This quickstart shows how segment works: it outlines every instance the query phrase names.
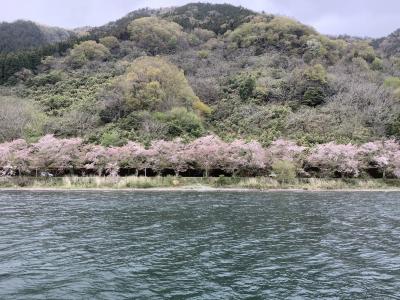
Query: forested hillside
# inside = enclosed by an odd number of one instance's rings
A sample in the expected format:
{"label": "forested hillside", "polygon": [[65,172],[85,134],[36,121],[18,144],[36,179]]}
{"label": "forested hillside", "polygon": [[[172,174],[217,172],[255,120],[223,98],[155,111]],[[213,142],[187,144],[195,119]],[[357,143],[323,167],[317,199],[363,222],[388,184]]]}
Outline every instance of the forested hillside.
{"label": "forested hillside", "polygon": [[48,29],[48,35],[43,35],[43,29],[25,22],[14,24],[12,31],[8,30],[10,24],[0,24],[0,83],[0,142],[21,138],[34,142],[48,133],[61,138],[80,137],[87,142],[110,146],[121,146],[132,140],[148,145],[153,140],[182,138],[185,143],[213,133],[228,142],[238,138],[249,140],[255,139],[265,146],[280,138],[290,139],[305,147],[329,142],[361,144],[374,140],[400,137],[400,61],[398,33],[380,40],[371,40],[346,37],[337,38],[321,35],[314,29],[289,18],[254,12],[241,7],[197,3],[175,8],[156,10],[138,10],[117,21],[89,30],[87,35],[66,39],[68,32]]}
{"label": "forested hillside", "polygon": [[9,52],[34,48],[68,40],[73,34],[72,32],[61,28],[44,26],[28,21],[19,20],[12,23],[4,22],[0,23],[0,52]]}

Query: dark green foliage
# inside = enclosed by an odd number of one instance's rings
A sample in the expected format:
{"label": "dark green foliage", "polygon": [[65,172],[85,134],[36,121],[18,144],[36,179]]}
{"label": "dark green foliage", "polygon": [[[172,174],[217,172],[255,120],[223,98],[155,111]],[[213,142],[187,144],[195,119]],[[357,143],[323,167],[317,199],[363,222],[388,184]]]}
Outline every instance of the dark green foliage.
{"label": "dark green foliage", "polygon": [[121,146],[124,144],[125,140],[121,137],[120,133],[116,130],[109,130],[111,131],[107,131],[102,134],[100,140],[100,144],[106,147],[113,146]]}
{"label": "dark green foliage", "polygon": [[202,121],[197,115],[192,112],[190,112],[183,108],[177,108],[165,113],[158,113],[155,115],[157,120],[158,120],[166,126],[166,131],[169,138],[182,137],[196,138],[201,136],[204,132]]}
{"label": "dark green foliage", "polygon": [[24,68],[31,70],[36,70],[37,66],[39,66],[43,58],[47,56],[53,55],[55,56],[64,54],[65,52],[75,44],[88,39],[88,37],[84,37],[77,39],[73,38],[65,42],[61,42],[56,44],[45,46],[30,50],[19,51],[8,53],[0,53],[0,84],[4,84],[17,72]]}
{"label": "dark green foliage", "polygon": [[399,114],[388,124],[387,129],[387,134],[396,138],[396,139],[400,139],[400,114]]}
{"label": "dark green foliage", "polygon": [[254,96],[256,86],[256,82],[255,77],[247,74],[241,74],[230,79],[228,83],[228,87],[230,87],[226,90],[229,92],[237,92],[241,99],[245,101]]}
{"label": "dark green foliage", "polygon": [[213,31],[217,34],[224,34],[227,30],[232,30],[246,21],[248,17],[255,14],[255,13],[250,10],[244,8],[226,4],[195,3],[191,3],[177,8],[170,12],[165,14],[165,16],[177,23],[187,30],[191,30],[195,28],[201,28]]}
{"label": "dark green foliage", "polygon": [[0,23],[0,53],[10,52],[35,48],[50,44],[51,44],[68,40],[73,34],[73,33],[64,29],[51,27],[45,27],[30,21],[21,20],[11,23],[4,22]]}
{"label": "dark green foliage", "polygon": [[61,72],[53,71],[49,72],[51,73],[44,73],[34,77],[27,81],[27,85],[30,86],[37,86],[35,87],[43,86],[47,84],[49,84],[51,85],[56,83],[62,80],[62,76]]}
{"label": "dark green foliage", "polygon": [[322,88],[318,87],[308,87],[303,96],[303,100],[302,103],[308,106],[310,106],[314,107],[323,103],[326,96]]}

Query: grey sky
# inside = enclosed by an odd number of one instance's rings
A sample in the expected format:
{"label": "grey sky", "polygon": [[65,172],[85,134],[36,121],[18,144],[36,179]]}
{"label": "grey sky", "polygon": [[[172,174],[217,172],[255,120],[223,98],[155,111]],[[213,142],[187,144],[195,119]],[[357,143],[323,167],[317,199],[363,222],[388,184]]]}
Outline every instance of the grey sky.
{"label": "grey sky", "polygon": [[[257,11],[261,11],[293,17],[304,23],[312,26],[322,33],[331,34],[348,34],[362,36],[380,37],[388,34],[400,27],[400,0],[250,0],[222,0],[211,0],[206,2],[221,3],[229,3],[246,7]],[[0,0],[0,21],[12,21],[18,19],[29,19],[44,24],[69,28],[101,25],[119,18],[136,9],[146,7],[163,7],[174,6],[197,1],[173,0],[157,0],[153,1],[139,0]]]}

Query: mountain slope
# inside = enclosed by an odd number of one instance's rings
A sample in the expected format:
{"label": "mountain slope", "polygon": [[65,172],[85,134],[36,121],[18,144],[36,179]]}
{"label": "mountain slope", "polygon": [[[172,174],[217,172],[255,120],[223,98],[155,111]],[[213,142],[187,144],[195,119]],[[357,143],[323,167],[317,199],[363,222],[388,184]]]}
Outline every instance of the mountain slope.
{"label": "mountain slope", "polygon": [[33,48],[55,43],[65,41],[72,36],[72,32],[61,28],[43,26],[30,21],[19,20],[12,23],[4,22],[0,23],[0,52],[8,52]]}
{"label": "mountain slope", "polygon": [[[391,56],[383,55],[372,47],[371,40],[334,38],[319,34],[315,29],[290,18],[253,12],[242,7],[196,3],[174,8],[154,10],[144,9],[133,12],[119,20],[91,30],[83,40],[72,40],[52,52],[33,51],[28,58],[12,53],[14,63],[24,62],[4,76],[5,85],[0,92],[36,104],[37,121],[24,122],[36,125],[22,132],[23,136],[34,139],[39,135],[50,133],[60,136],[80,136],[89,141],[106,145],[118,145],[128,140],[136,140],[146,144],[156,139],[176,139],[191,140],[210,133],[216,134],[228,140],[233,138],[256,139],[266,145],[281,137],[293,139],[305,145],[334,141],[342,143],[361,143],[381,138],[400,137],[400,76]],[[35,58],[35,64],[25,64],[31,57]],[[7,55],[4,67],[12,65]]]}
{"label": "mountain slope", "polygon": [[376,40],[373,45],[385,55],[388,56],[392,56],[399,55],[400,53],[400,28],[392,33],[389,36]]}

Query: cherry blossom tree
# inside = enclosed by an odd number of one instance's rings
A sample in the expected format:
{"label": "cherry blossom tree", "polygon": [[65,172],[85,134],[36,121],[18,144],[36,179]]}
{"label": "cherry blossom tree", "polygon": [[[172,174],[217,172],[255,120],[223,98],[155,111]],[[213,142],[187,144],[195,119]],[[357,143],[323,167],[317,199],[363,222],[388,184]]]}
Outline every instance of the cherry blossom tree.
{"label": "cherry blossom tree", "polygon": [[166,141],[162,140],[156,141],[151,144],[151,149],[153,154],[152,159],[152,168],[157,171],[160,172],[165,169],[170,169],[174,170],[176,176],[179,176],[179,173],[184,172],[188,169],[188,162],[189,158],[188,153],[185,146],[180,139],[177,139],[173,141]]}
{"label": "cherry blossom tree", "polygon": [[377,141],[368,143],[361,145],[359,153],[359,159],[363,164],[364,168],[368,168],[370,166],[374,166],[381,170],[382,174],[384,178],[389,174],[395,177],[400,178],[400,144],[394,140],[388,140],[386,141]]}
{"label": "cherry blossom tree", "polygon": [[222,169],[230,173],[234,176],[236,176],[238,172],[246,170],[259,170],[265,167],[264,157],[265,159],[265,152],[261,145],[257,142],[252,141],[248,143],[242,140],[236,140],[225,146],[223,150],[223,156]]}
{"label": "cherry blossom tree", "polygon": [[31,149],[31,165],[36,171],[41,170],[47,171],[53,169],[64,173],[67,169],[71,172],[75,169],[81,168],[82,160],[81,149],[82,145],[82,141],[80,138],[62,139],[55,138],[53,135],[46,135],[40,139],[37,143],[32,144]]}
{"label": "cherry blossom tree", "polygon": [[143,169],[147,175],[147,170],[151,169],[159,174],[168,169],[174,170],[177,176],[190,168],[203,170],[204,176],[208,177],[211,169],[221,169],[235,176],[240,173],[245,174],[260,174],[268,167],[275,165],[280,162],[289,162],[294,168],[303,166],[303,159],[306,170],[313,170],[323,176],[359,177],[362,171],[367,171],[371,168],[379,169],[385,178],[387,176],[400,178],[400,144],[394,140],[378,141],[366,143],[360,146],[350,144],[342,145],[333,142],[316,146],[308,150],[304,147],[298,146],[294,142],[280,139],[274,142],[266,150],[256,141],[247,142],[239,139],[229,143],[224,142],[216,136],[211,135],[200,138],[188,144],[184,144],[180,139],[172,141],[159,140],[152,142],[148,149],[139,143],[129,142],[121,147],[106,147],[90,144],[85,146],[80,138],[59,139],[51,135],[46,135],[37,142],[30,145],[25,141],[21,139],[0,144],[0,176],[29,174],[33,171],[46,171],[55,170],[63,174],[84,168],[95,172],[100,175],[118,176],[121,168],[135,170],[137,175]]}
{"label": "cherry blossom tree", "polygon": [[107,149],[104,147],[100,145],[89,145],[85,147],[85,166],[84,164],[85,169],[94,171],[100,176],[102,176],[106,169],[107,165],[109,162],[109,158],[107,154]]}
{"label": "cherry blossom tree", "polygon": [[341,176],[358,177],[360,173],[360,163],[358,159],[358,147],[351,144],[343,145],[339,145],[335,143],[331,142],[326,144],[319,145],[312,149],[310,154],[307,158],[307,163],[309,167],[316,168],[320,170],[321,174],[331,176],[335,175],[335,173],[339,173]]}
{"label": "cherry blossom tree", "polygon": [[120,160],[121,158],[121,166],[122,166],[128,169],[134,169],[136,173],[137,177],[140,171],[148,168],[150,164],[148,160],[149,155],[149,151],[144,148],[141,144],[134,142],[130,141],[120,149],[121,153]]}
{"label": "cherry blossom tree", "polygon": [[224,150],[228,146],[224,142],[217,137],[212,135],[207,136],[203,137],[197,139],[188,145],[186,149],[186,154],[190,161],[194,162],[194,164],[203,170],[205,177],[209,177],[209,172],[211,169],[220,168],[224,159]]}
{"label": "cherry blossom tree", "polygon": [[14,175],[16,172],[19,175],[29,172],[29,164],[30,150],[28,145],[25,140],[19,139],[11,142],[7,142],[0,145],[0,169],[2,175]]}
{"label": "cherry blossom tree", "polygon": [[118,176],[120,168],[121,162],[121,148],[117,147],[110,147],[105,149],[106,160],[105,161],[105,168],[106,174],[110,175],[110,176],[114,177]]}
{"label": "cherry blossom tree", "polygon": [[58,170],[69,170],[72,175],[73,171],[81,168],[83,164],[82,147],[83,143],[82,139],[78,138],[72,138],[70,139],[63,139],[59,140],[60,145],[61,143],[61,148],[59,152],[57,157],[58,163]]}
{"label": "cherry blossom tree", "polygon": [[62,143],[52,135],[46,135],[40,139],[37,143],[32,144],[31,161],[31,165],[34,169],[37,177],[38,173],[38,169],[39,170],[47,171],[51,169],[57,169],[59,165],[59,154],[62,148]]}
{"label": "cherry blossom tree", "polygon": [[297,165],[301,165],[302,154],[305,152],[306,148],[302,146],[298,146],[295,142],[287,140],[279,139],[271,143],[271,145],[266,149],[266,163],[270,168],[276,161],[288,161],[293,163]]}

